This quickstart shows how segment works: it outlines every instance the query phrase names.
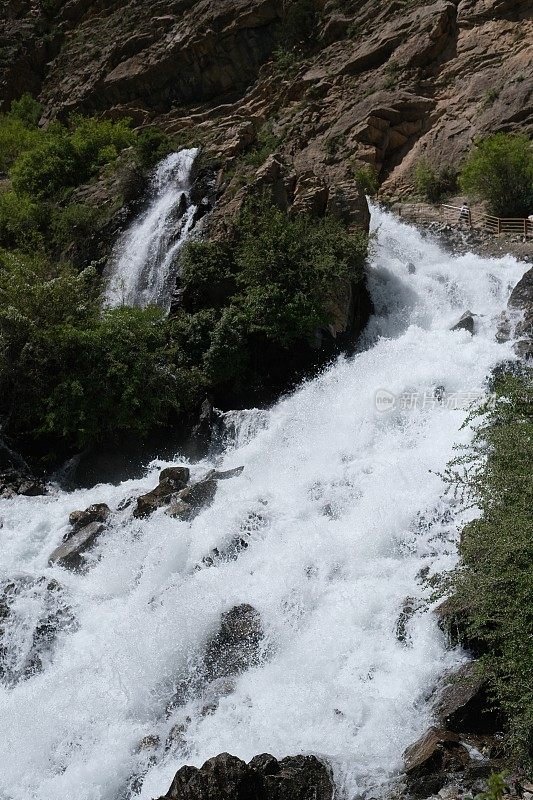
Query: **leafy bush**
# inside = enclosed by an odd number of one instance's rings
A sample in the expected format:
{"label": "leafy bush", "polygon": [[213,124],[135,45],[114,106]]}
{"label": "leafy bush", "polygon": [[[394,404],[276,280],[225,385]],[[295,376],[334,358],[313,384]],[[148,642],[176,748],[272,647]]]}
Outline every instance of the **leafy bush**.
{"label": "leafy bush", "polygon": [[22,153],[17,159],[11,169],[11,178],[15,191],[20,194],[28,194],[35,198],[41,199],[50,198],[57,194],[62,188],[74,186],[77,181],[77,165],[76,153],[66,130],[61,125],[56,125],[53,130],[40,140],[31,148]]}
{"label": "leafy bush", "polygon": [[129,120],[124,120],[114,123],[107,120],[99,121],[92,118],[72,117],[70,130],[59,123],[52,124],[34,144],[19,155],[11,170],[11,177],[15,190],[20,193],[26,193],[41,199],[56,197],[62,190],[83,183],[96,173],[101,165],[115,160],[119,152],[132,144],[135,140],[135,134],[129,127]]}
{"label": "leafy bush", "polygon": [[199,363],[212,386],[237,385],[258,379],[264,367],[263,359],[268,352],[288,351],[293,344],[313,342],[317,329],[328,324],[332,317],[331,302],[341,279],[357,281],[362,277],[367,242],[364,234],[349,236],[341,224],[330,218],[317,220],[301,215],[290,217],[263,199],[245,206],[237,223],[232,244],[199,242],[190,244],[183,252],[181,279],[183,298],[183,311],[179,317],[182,328],[193,325],[191,320],[209,309],[209,324],[202,329],[203,351]]}
{"label": "leafy bush", "polygon": [[48,263],[3,253],[0,258],[0,405],[5,433],[34,448],[42,447],[51,458],[72,448],[81,448],[123,431],[132,431],[142,435],[168,419],[169,415],[181,407],[181,395],[190,402],[191,382],[186,375],[173,368],[172,351],[168,346],[167,322],[159,310],[124,308],[100,312],[98,286],[92,269],[77,275],[66,269],[59,273],[51,273]]}
{"label": "leafy bush", "polygon": [[44,240],[42,232],[46,222],[46,213],[40,204],[35,202],[27,195],[23,194],[19,195],[12,191],[0,194],[0,243],[5,247],[32,251],[40,249],[43,245]]}
{"label": "leafy bush", "polygon": [[439,169],[433,168],[425,158],[417,164],[415,171],[415,185],[418,192],[431,203],[438,203],[447,195],[452,194],[457,188],[457,174],[455,170],[447,164]]}
{"label": "leafy bush", "polygon": [[10,114],[11,118],[19,120],[28,128],[34,128],[38,125],[43,109],[42,105],[28,93],[24,93],[18,100],[14,100],[11,105]]}
{"label": "leafy bush", "polygon": [[50,234],[50,238],[54,245],[61,248],[68,246],[69,243],[81,240],[90,235],[97,229],[100,215],[100,209],[84,204],[72,203],[64,207],[55,209],[51,215]]}
{"label": "leafy bush", "polygon": [[460,173],[460,186],[463,191],[486,201],[489,213],[499,216],[519,217],[531,214],[533,210],[533,149],[528,137],[522,134],[510,134],[498,133],[480,140],[468,157]]}
{"label": "leafy bush", "polygon": [[39,132],[28,128],[22,121],[8,114],[0,115],[0,171],[6,171],[12,165],[19,155],[39,140]]}
{"label": "leafy bush", "polygon": [[493,408],[483,407],[478,411],[483,415],[470,448],[452,463],[448,476],[451,483],[466,494],[466,499],[480,507],[481,516],[464,528],[460,545],[461,565],[454,577],[455,601],[457,607],[468,608],[467,639],[478,642],[483,649],[482,664],[496,698],[508,717],[508,750],[526,768],[533,766],[533,610],[533,487],[531,479],[531,465],[533,458],[533,370],[529,369],[521,376],[503,375],[495,384],[495,402]]}
{"label": "leafy bush", "polygon": [[354,175],[357,184],[361,191],[370,196],[377,194],[379,187],[379,178],[376,170],[371,165],[356,168]]}
{"label": "leafy bush", "polygon": [[161,160],[172,152],[177,147],[169,136],[161,130],[157,128],[147,128],[140,132],[137,137],[137,145],[141,158],[142,163],[148,166],[151,166]]}

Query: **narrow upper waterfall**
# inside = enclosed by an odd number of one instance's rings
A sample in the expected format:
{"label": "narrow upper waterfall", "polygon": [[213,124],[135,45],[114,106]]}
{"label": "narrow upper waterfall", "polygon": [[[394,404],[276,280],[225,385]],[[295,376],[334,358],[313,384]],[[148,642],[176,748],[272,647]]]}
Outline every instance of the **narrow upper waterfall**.
{"label": "narrow upper waterfall", "polygon": [[[213,502],[189,523],[170,518],[161,508],[146,520],[134,519],[127,500],[155,486],[161,461],[143,479],[43,497],[16,497],[2,502],[0,536],[2,585],[19,586],[12,594],[9,638],[2,654],[0,768],[0,797],[9,800],[149,800],[166,792],[179,765],[196,764],[224,750],[247,759],[267,751],[278,757],[309,751],[324,756],[332,765],[340,797],[351,800],[369,788],[375,794],[402,767],[402,750],[424,732],[431,719],[425,701],[438,675],[464,657],[447,649],[430,608],[430,591],[422,577],[453,565],[460,516],[439,475],[452,455],[454,444],[470,440],[469,426],[461,430],[470,402],[484,392],[487,373],[502,359],[512,358],[512,344],[495,341],[497,318],[526,266],[509,257],[493,260],[470,255],[453,258],[428,237],[377,209],[373,209],[374,248],[369,281],[376,309],[359,354],[341,360],[267,411],[229,414],[225,449],[215,462],[218,469],[245,465],[241,475],[220,483]],[[165,281],[155,274],[181,240],[172,229],[172,211],[186,184],[194,150],[169,157],[158,169],[153,205],[124,238],[116,267],[132,303],[164,298]],[[258,611],[265,633],[259,662],[236,677],[232,685],[200,687],[196,677],[205,649],[224,612],[244,602]],[[83,574],[48,566],[48,557],[67,531],[69,511],[105,501],[113,511],[112,526],[91,551],[91,568]],[[52,615],[61,620],[55,641],[35,637],[36,624]],[[401,642],[396,627],[407,596],[419,601]],[[449,330],[466,308],[475,313],[475,334]],[[197,478],[214,465],[208,460],[190,467]],[[39,657],[41,669],[25,676],[25,664]]]}
{"label": "narrow upper waterfall", "polygon": [[197,207],[191,201],[189,195],[191,170],[199,149],[191,148],[171,154],[158,164],[150,188],[150,202],[146,211],[137,218],[119,240],[112,257],[107,275],[108,283],[105,302],[111,306],[123,304],[144,307],[153,303],[167,309],[170,304],[172,276],[171,270],[174,257],[187,239],[194,224]]}

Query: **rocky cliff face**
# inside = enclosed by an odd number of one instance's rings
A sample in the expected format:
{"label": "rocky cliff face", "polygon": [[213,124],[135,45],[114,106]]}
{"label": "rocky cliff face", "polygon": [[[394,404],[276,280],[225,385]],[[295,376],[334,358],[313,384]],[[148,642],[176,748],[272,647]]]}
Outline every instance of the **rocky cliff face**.
{"label": "rocky cliff face", "polygon": [[[358,163],[375,165],[386,190],[409,189],[414,164],[424,155],[437,164],[457,164],[476,135],[499,130],[533,130],[533,0],[438,0],[426,3],[410,0],[356,2],[348,0],[322,2],[316,43],[295,64],[274,55],[279,45],[284,3],[280,0],[117,0],[8,0],[0,25],[0,98],[4,107],[25,89],[38,94],[45,105],[45,120],[75,110],[94,113],[129,114],[139,124],[155,121],[172,131],[203,141],[226,165],[250,148],[265,125],[282,142],[276,150],[301,184],[296,194],[309,196],[309,176],[315,174],[325,186],[352,180]],[[324,197],[324,185],[316,191]]]}

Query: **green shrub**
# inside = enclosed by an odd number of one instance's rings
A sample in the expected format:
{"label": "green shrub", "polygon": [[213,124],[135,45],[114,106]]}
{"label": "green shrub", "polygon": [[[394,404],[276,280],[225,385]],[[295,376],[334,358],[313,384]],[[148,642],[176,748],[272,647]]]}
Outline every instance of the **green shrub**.
{"label": "green shrub", "polygon": [[355,170],[354,175],[357,184],[361,191],[362,191],[367,195],[373,196],[379,191],[379,177],[375,168],[369,165],[367,166],[360,167]]}
{"label": "green shrub", "polygon": [[[302,215],[289,216],[264,200],[257,200],[244,208],[236,225],[233,243],[191,243],[183,251],[181,279],[184,311],[178,317],[181,330],[195,330],[204,350],[199,355],[198,365],[205,371],[206,380],[213,386],[230,385],[234,387],[260,378],[263,367],[262,356],[276,348],[287,351],[293,344],[314,342],[317,329],[331,322],[333,294],[342,279],[357,281],[362,277],[367,240],[364,234],[349,236],[342,225],[331,218],[315,219]],[[203,314],[196,329],[192,320]]]}
{"label": "green shrub", "polygon": [[422,159],[415,168],[415,186],[417,191],[426,199],[432,203],[437,203],[457,190],[457,174],[452,167],[446,165],[438,169],[433,168],[426,159]]}
{"label": "green shrub", "polygon": [[169,136],[158,128],[146,128],[137,136],[137,145],[141,158],[142,163],[148,166],[151,166],[170,154],[177,147]]}
{"label": "green shrub", "polygon": [[62,248],[75,241],[80,241],[94,233],[98,226],[100,215],[100,209],[84,204],[72,203],[64,207],[55,209],[51,215],[50,238],[54,245]]}
{"label": "green shrub", "polygon": [[135,143],[135,133],[130,129],[128,119],[114,123],[107,120],[100,121],[95,119],[76,116],[71,119],[70,128],[65,127],[59,123],[54,123],[36,140],[18,156],[11,170],[11,177],[15,190],[20,193],[26,193],[40,199],[57,197],[61,191],[85,182],[98,172],[101,165],[115,160],[119,152]]}
{"label": "green shrub", "polygon": [[26,250],[37,250],[43,247],[44,239],[42,231],[46,223],[46,211],[40,203],[34,201],[27,195],[10,191],[0,194],[0,245],[5,248],[10,248]]}
{"label": "green shrub", "polygon": [[38,141],[40,135],[38,131],[29,129],[21,120],[5,114],[0,116],[0,171],[6,171],[12,165],[19,155]]}
{"label": "green shrub", "polygon": [[467,525],[462,534],[460,546],[461,564],[454,577],[455,603],[468,610],[467,640],[478,642],[483,651],[481,661],[496,698],[506,714],[508,721],[507,752],[527,770],[533,766],[533,529],[533,484],[531,480],[531,464],[533,460],[533,370],[528,369],[520,376],[505,375],[495,383],[495,404],[478,410],[482,417],[471,446],[449,466],[448,479],[464,495],[464,499],[480,508],[482,516]]}
{"label": "green shrub", "polygon": [[89,117],[73,116],[70,121],[71,130],[70,139],[76,155],[78,174],[78,183],[82,183],[96,173],[101,165],[115,160],[119,152],[136,143],[136,134],[131,129],[131,120],[125,119],[114,122],[107,120],[99,120]]}
{"label": "green shrub", "polygon": [[464,192],[486,201],[489,213],[499,216],[518,217],[530,215],[533,208],[533,150],[529,138],[522,134],[509,134],[499,133],[480,140],[468,157],[460,173],[460,186]]}
{"label": "green shrub", "polygon": [[61,189],[75,185],[77,181],[78,167],[76,153],[66,130],[61,125],[56,125],[53,130],[37,142],[32,148],[25,151],[19,156],[11,169],[11,177],[14,188],[18,194],[28,194],[35,198],[42,199],[50,198],[58,194]]}
{"label": "green shrub", "polygon": [[35,128],[39,122],[43,109],[42,105],[28,93],[24,93],[18,100],[14,100],[11,105],[10,114],[11,118],[19,120],[28,128]]}
{"label": "green shrub", "polygon": [[101,313],[95,274],[91,269],[77,275],[66,269],[57,274],[45,261],[21,259],[3,252],[0,256],[0,403],[5,434],[34,447],[46,442],[50,457],[73,448],[81,448],[126,430],[142,435],[168,419],[168,415],[182,408],[183,398],[190,402],[192,386],[187,374],[173,368],[172,350],[168,345],[168,325],[161,312],[123,307]]}

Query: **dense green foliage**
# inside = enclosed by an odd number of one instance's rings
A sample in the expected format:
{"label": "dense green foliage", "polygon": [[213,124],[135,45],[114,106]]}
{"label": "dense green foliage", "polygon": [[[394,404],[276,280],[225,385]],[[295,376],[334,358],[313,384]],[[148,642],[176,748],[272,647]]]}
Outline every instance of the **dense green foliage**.
{"label": "dense green foliage", "polygon": [[237,222],[233,244],[196,242],[189,245],[182,256],[183,309],[178,318],[179,324],[201,340],[198,365],[211,385],[239,386],[258,379],[265,365],[264,356],[272,346],[279,355],[298,342],[311,343],[317,329],[331,322],[331,299],[340,279],[361,280],[367,243],[364,234],[350,236],[341,225],[330,217],[318,220],[303,216],[289,216],[263,200],[246,206]]}
{"label": "dense green foliage", "polygon": [[[229,243],[193,242],[182,255],[182,307],[169,319],[155,309],[122,308],[102,311],[100,279],[93,269],[75,270],[62,255],[77,237],[89,236],[99,224],[100,209],[75,201],[72,189],[114,165],[120,151],[130,147],[146,162],[165,153],[169,140],[154,130],[136,136],[127,124],[73,117],[67,126],[53,124],[46,132],[35,129],[31,103],[25,102],[19,111],[0,117],[0,133],[20,128],[29,134],[9,150],[12,187],[0,195],[0,422],[3,435],[24,451],[51,463],[67,453],[125,432],[142,435],[197,406],[205,392],[238,394],[268,374],[268,366],[287,372],[284,360],[295,346],[310,350],[317,329],[331,321],[331,299],[340,278],[359,280],[366,251],[366,237],[349,235],[338,221],[287,215],[265,201],[259,200],[243,209]],[[261,157],[276,144],[269,134],[257,142]]]}
{"label": "dense green foliage", "polygon": [[533,462],[533,371],[529,370],[520,376],[507,375],[496,380],[494,406],[480,410],[485,412],[470,449],[451,464],[449,480],[481,509],[481,516],[464,528],[460,544],[461,565],[454,577],[454,601],[458,607],[469,609],[465,636],[481,645],[483,668],[490,680],[494,693],[509,721],[508,744],[510,753],[524,765],[531,767],[533,762],[533,485],[530,466]]}
{"label": "dense green foliage", "polygon": [[73,244],[95,233],[105,218],[105,210],[76,201],[72,193],[78,187],[102,175],[114,178],[120,154],[128,148],[128,159],[147,167],[174,148],[170,138],[154,128],[136,134],[126,120],[116,122],[73,116],[66,124],[54,123],[46,129],[37,129],[42,107],[28,95],[23,95],[6,114],[0,115],[0,169],[8,170],[11,183],[0,195],[0,423],[2,434],[26,451],[52,461],[63,454],[125,431],[143,435],[195,401],[200,380],[184,371],[177,362],[169,324],[158,311],[125,308],[101,312],[100,281],[93,269],[77,270],[67,260]]}
{"label": "dense green foliage", "polygon": [[420,195],[432,203],[437,203],[457,190],[457,173],[449,166],[444,166],[439,169],[435,169],[425,158],[417,164],[415,171],[415,186]]}
{"label": "dense green foliage", "polygon": [[182,401],[177,371],[173,369],[166,322],[159,311],[122,308],[101,312],[97,279],[92,269],[77,274],[67,267],[51,272],[47,262],[0,251],[0,406],[5,434],[16,440],[50,452],[50,456],[89,444],[124,431],[143,434],[167,418],[170,412],[179,409]]}
{"label": "dense green foliage", "polygon": [[486,201],[489,213],[502,217],[525,217],[533,212],[533,150],[530,140],[526,135],[498,133],[478,141],[475,148],[467,159],[460,173],[460,186],[465,192]]}
{"label": "dense green foliage", "polygon": [[76,116],[72,116],[67,125],[56,122],[43,129],[36,128],[42,108],[30,95],[25,95],[13,103],[10,113],[0,115],[0,169],[8,170],[12,187],[0,195],[0,247],[21,249],[26,252],[43,251],[56,258],[60,249],[71,241],[94,232],[103,216],[100,210],[70,200],[73,190],[99,175],[105,169],[111,172],[116,170],[120,154],[129,148],[131,152],[130,161],[147,168],[173,150],[174,142],[159,129],[147,129],[139,133],[131,129],[129,120],[113,121]]}

